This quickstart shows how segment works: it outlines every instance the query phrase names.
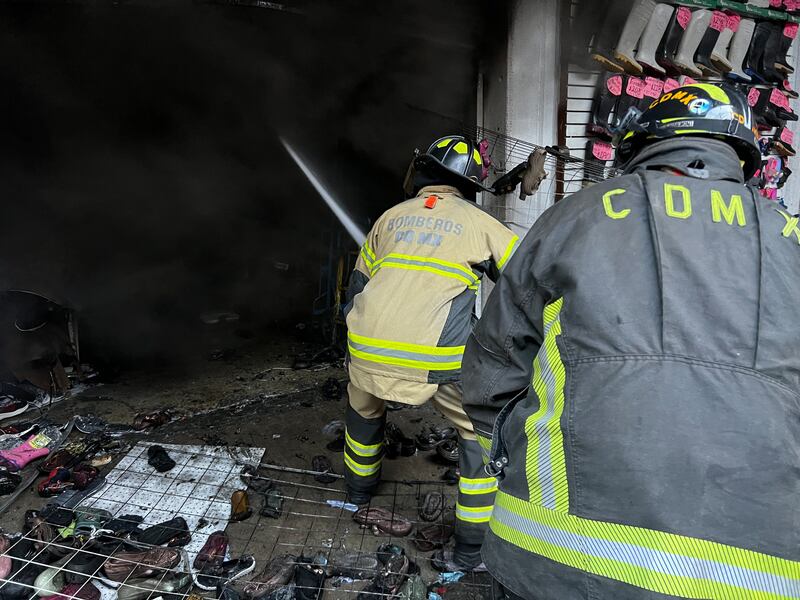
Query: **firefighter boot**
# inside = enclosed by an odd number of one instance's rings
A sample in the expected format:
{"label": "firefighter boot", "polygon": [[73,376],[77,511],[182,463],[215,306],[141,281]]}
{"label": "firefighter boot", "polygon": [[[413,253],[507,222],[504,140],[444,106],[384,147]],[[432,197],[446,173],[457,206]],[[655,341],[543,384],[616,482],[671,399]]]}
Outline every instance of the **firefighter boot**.
{"label": "firefighter boot", "polygon": [[477,441],[464,439],[459,436],[460,458],[460,473],[456,512],[454,561],[463,568],[474,569],[481,564],[480,551],[492,512],[497,485],[496,478],[488,476],[485,471],[481,447]]}
{"label": "firefighter boot", "polygon": [[361,505],[369,503],[380,479],[381,464],[382,460],[386,418],[385,412],[373,418],[366,418],[360,414],[349,405],[346,414],[346,423],[344,457],[345,469],[345,481],[349,499],[353,503]]}

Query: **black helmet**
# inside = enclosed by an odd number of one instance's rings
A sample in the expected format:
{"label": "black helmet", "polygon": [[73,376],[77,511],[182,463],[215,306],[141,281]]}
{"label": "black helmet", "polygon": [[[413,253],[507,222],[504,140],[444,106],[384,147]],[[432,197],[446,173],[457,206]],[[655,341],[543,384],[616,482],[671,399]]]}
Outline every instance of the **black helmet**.
{"label": "black helmet", "polygon": [[420,181],[441,183],[451,185],[458,188],[467,195],[479,191],[492,191],[480,183],[484,178],[483,159],[477,145],[470,139],[460,135],[449,135],[436,140],[425,153],[418,153],[414,158],[407,179],[406,191],[411,194],[411,187],[420,187],[412,183],[415,178]]}
{"label": "black helmet", "polygon": [[761,165],[761,155],[758,143],[758,135],[751,109],[745,97],[733,87],[724,84],[720,85],[696,83],[682,86],[664,94],[656,100],[623,131],[621,139],[617,141],[617,159],[620,164],[625,164],[646,145],[664,139],[680,136],[696,136],[720,139],[733,147],[742,161],[745,178],[749,179]]}

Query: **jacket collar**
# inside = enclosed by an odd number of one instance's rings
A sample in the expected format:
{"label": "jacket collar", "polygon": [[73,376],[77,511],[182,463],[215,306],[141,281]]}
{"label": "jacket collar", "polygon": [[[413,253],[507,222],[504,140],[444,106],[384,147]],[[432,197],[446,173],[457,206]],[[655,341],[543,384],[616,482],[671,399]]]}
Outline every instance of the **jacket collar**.
{"label": "jacket collar", "polygon": [[447,185],[430,185],[422,188],[419,192],[418,197],[435,194],[451,194],[463,199],[464,197],[462,193],[455,187]]}
{"label": "jacket collar", "polygon": [[727,144],[719,140],[697,137],[678,137],[657,142],[645,148],[626,165],[624,170],[626,174],[650,169],[667,168],[673,169],[691,177],[712,180],[728,180],[744,184],[744,177],[740,161],[734,150]]}

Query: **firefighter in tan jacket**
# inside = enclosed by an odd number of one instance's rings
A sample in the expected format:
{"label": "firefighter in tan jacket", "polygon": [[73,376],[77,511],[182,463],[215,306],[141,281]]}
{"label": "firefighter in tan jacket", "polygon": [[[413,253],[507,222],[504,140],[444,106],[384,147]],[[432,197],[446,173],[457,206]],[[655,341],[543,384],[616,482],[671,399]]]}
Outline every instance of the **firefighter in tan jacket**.
{"label": "firefighter in tan jacket", "polygon": [[479,189],[484,160],[472,141],[460,136],[449,136],[436,141],[426,153],[415,157],[410,177],[412,198],[390,209],[379,218],[368,235],[351,278],[346,309],[350,376],[345,455],[346,486],[352,502],[367,504],[379,482],[383,449],[386,400],[418,406],[430,400],[458,430],[460,475],[456,516],[455,552],[436,555],[434,565],[444,569],[474,569],[480,565],[480,548],[491,513],[497,482],[485,474],[481,449],[461,403],[460,369],[465,344],[471,330],[478,287],[484,274],[495,280],[519,243],[516,235],[469,200]]}

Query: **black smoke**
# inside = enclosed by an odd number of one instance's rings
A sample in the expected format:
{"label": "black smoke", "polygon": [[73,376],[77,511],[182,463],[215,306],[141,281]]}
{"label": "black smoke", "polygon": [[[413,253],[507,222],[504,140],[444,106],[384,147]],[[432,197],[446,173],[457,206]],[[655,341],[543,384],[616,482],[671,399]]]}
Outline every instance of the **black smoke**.
{"label": "black smoke", "polygon": [[402,197],[401,184],[411,152],[461,122],[474,123],[476,70],[487,41],[485,5],[476,1],[286,1],[297,13],[219,3],[131,2],[24,2],[0,4],[0,288],[31,289],[77,308],[85,327],[84,348],[122,359],[177,357],[192,350],[200,313],[211,308],[234,309],[256,325],[307,319],[334,236],[343,237],[339,226],[276,141],[283,134],[311,161],[364,226]]}

